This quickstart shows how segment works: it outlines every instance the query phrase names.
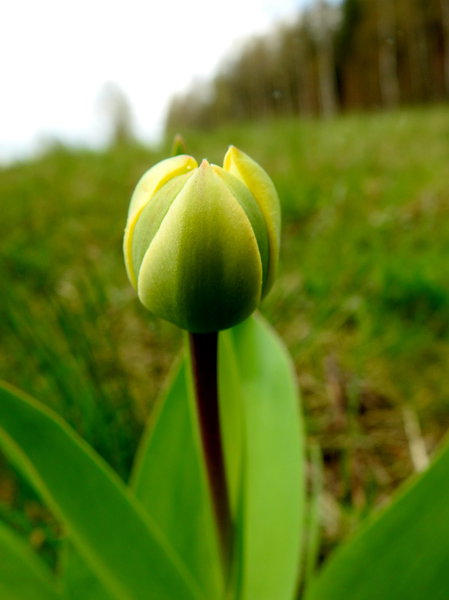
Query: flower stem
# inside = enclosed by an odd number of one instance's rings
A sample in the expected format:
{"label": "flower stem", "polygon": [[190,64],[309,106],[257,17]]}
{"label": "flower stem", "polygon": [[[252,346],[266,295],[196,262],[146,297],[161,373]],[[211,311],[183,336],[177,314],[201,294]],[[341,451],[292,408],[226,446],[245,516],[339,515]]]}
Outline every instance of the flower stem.
{"label": "flower stem", "polygon": [[220,425],[218,390],[218,373],[217,366],[218,332],[200,334],[190,333],[190,344],[197,411],[200,435],[214,511],[224,565],[228,568],[230,561],[231,537],[231,516],[227,483],[225,470],[224,455]]}

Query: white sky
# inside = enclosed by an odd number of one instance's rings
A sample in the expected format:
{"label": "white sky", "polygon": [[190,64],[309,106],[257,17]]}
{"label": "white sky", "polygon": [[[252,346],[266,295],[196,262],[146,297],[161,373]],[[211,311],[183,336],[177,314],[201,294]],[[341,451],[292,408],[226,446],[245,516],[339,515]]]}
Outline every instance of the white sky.
{"label": "white sky", "polygon": [[236,43],[251,33],[267,30],[272,22],[292,18],[308,0],[229,0],[218,2],[210,0],[36,0],[10,0],[0,13],[0,54],[1,58],[0,93],[0,162],[29,154],[46,138],[54,137],[68,142],[93,145],[100,144],[105,133],[101,126],[99,98],[106,82],[114,82],[122,89],[130,102],[138,134],[142,139],[150,141],[157,137],[168,102],[174,93],[185,90],[193,79],[211,74]]}

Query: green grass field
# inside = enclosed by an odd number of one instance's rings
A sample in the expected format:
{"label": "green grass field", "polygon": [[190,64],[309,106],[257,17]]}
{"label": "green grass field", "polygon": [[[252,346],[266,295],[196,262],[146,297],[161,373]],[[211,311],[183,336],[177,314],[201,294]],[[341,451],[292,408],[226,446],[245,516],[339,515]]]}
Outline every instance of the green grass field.
{"label": "green grass field", "polygon": [[[284,339],[293,356],[302,393],[310,447],[321,446],[325,470],[322,504],[323,552],[348,533],[365,514],[390,497],[391,492],[433,452],[449,425],[449,394],[445,382],[449,366],[449,289],[447,261],[449,250],[449,106],[387,114],[355,115],[324,122],[284,120],[223,128],[212,133],[184,132],[190,154],[219,163],[231,142],[255,158],[272,175],[283,203],[283,240],[279,278],[261,309]],[[0,171],[1,222],[0,376],[27,391],[62,413],[122,475],[126,476],[142,425],[180,347],[181,335],[175,327],[152,318],[139,304],[125,276],[121,250],[122,236],[130,195],[140,175],[155,162],[169,153],[171,140],[161,150],[120,146],[103,153],[56,148],[33,162],[12,165]],[[35,546],[45,545],[49,516],[42,516],[29,491],[5,465],[0,492],[0,512],[34,536]]]}

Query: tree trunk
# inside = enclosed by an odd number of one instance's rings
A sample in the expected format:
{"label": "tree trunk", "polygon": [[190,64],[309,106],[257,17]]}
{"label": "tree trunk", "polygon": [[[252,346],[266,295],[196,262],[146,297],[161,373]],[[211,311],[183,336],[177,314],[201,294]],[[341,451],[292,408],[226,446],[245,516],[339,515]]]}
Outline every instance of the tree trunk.
{"label": "tree trunk", "polygon": [[400,98],[400,91],[398,77],[396,47],[396,29],[395,8],[393,0],[378,0],[377,6],[378,8],[378,38],[379,54],[378,58],[379,74],[379,82],[382,105],[387,108],[393,108],[398,106]]}
{"label": "tree trunk", "polygon": [[335,66],[333,46],[333,33],[332,24],[329,20],[329,8],[323,0],[317,0],[316,5],[316,13],[318,17],[318,29],[316,37],[318,56],[317,58],[318,80],[321,112],[324,117],[334,116],[337,111],[337,104],[335,84]]}
{"label": "tree trunk", "polygon": [[441,4],[442,21],[443,35],[443,48],[444,56],[443,54],[444,76],[444,89],[446,96],[449,96],[449,0],[440,0]]}

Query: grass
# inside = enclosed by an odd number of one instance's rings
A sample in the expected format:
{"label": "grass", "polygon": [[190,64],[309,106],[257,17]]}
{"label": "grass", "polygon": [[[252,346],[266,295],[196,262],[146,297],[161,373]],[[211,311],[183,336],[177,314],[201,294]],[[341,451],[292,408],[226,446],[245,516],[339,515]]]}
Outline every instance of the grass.
{"label": "grass", "polygon": [[[258,160],[272,176],[281,196],[284,214],[282,256],[278,281],[262,307],[292,352],[301,388],[310,448],[321,447],[324,469],[321,555],[352,530],[362,517],[390,496],[393,490],[431,454],[445,433],[449,419],[449,394],[444,380],[449,366],[449,288],[446,274],[449,251],[449,107],[438,107],[384,114],[352,115],[328,121],[299,121],[288,119],[227,127],[210,133],[184,132],[191,154],[220,164],[228,143],[235,144]],[[139,305],[126,279],[120,248],[129,198],[138,177],[155,162],[169,153],[169,141],[159,150],[137,146],[117,147],[102,153],[57,148],[30,162],[18,163],[0,171],[1,219],[0,376],[38,397],[61,412],[125,478],[142,426],[180,344],[179,330],[153,318]],[[0,488],[0,501],[16,515],[27,508],[31,496],[9,472]],[[38,527],[47,532],[47,523],[38,512],[27,521],[30,534]]]}

